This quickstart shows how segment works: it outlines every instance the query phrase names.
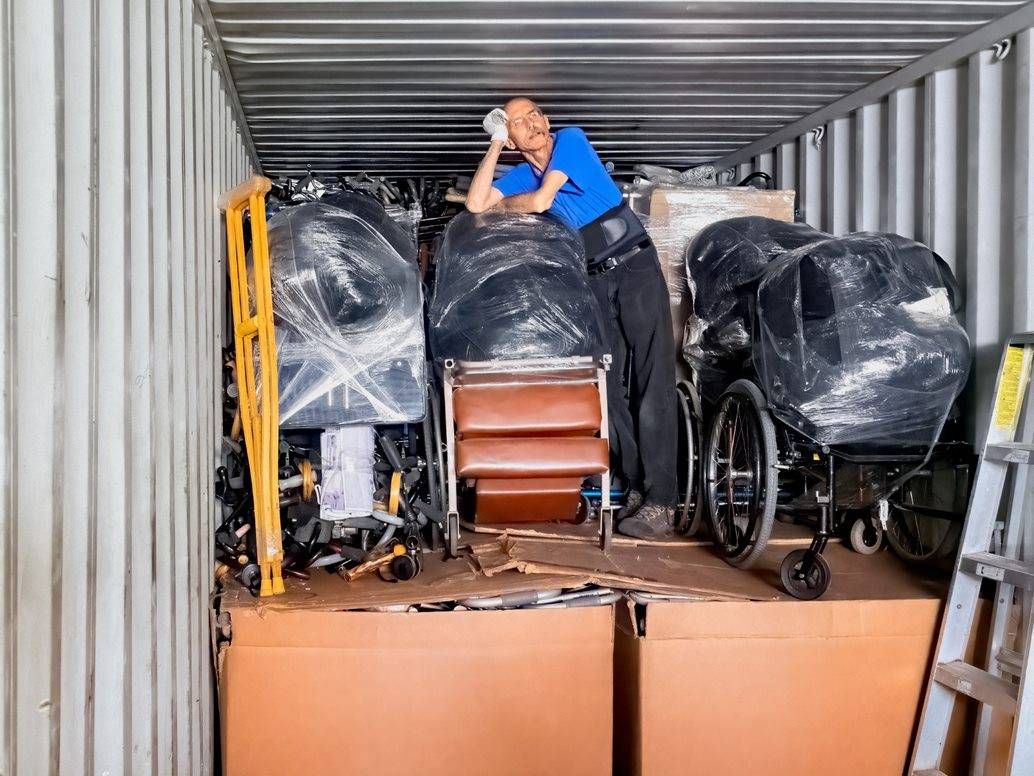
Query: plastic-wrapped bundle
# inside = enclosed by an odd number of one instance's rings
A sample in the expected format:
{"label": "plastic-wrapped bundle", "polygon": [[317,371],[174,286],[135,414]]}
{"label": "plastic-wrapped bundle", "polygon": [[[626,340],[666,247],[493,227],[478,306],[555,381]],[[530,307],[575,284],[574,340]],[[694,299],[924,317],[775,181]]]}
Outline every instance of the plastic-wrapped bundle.
{"label": "plastic-wrapped bundle", "polygon": [[763,217],[742,217],[720,221],[704,228],[687,248],[685,258],[686,270],[693,307],[692,314],[687,318],[683,349],[685,359],[706,377],[736,370],[750,353],[752,343],[751,310],[757,281],[768,263],[787,251],[829,236],[805,224],[791,223]]}
{"label": "plastic-wrapped bundle", "polygon": [[295,428],[415,421],[423,417],[425,397],[425,359],[422,294],[415,247],[402,228],[391,220],[379,204],[363,194],[342,191],[315,202],[285,208],[270,219],[268,228],[278,360],[281,426]]}
{"label": "plastic-wrapped bundle", "polygon": [[459,214],[448,225],[438,254],[435,287],[429,311],[431,347],[436,359],[482,360],[542,357],[598,356],[603,352],[602,324],[597,303],[589,285],[584,248],[580,234],[558,221],[542,216],[503,213]]}
{"label": "plastic-wrapped bundle", "polygon": [[959,296],[948,266],[924,246],[896,235],[865,233],[821,240],[789,252],[766,267],[756,293],[759,338],[755,345],[755,358],[769,403],[778,417],[820,443],[907,447],[929,446],[936,441],[951,406],[966,382],[971,360],[969,341],[955,314]]}

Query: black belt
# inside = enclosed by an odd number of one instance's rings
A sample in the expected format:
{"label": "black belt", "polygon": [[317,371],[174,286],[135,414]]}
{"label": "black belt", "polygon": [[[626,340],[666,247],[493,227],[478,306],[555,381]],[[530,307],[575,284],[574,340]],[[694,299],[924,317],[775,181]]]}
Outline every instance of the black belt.
{"label": "black belt", "polygon": [[635,245],[630,249],[620,254],[589,265],[588,270],[588,275],[596,275],[604,273],[617,267],[651,245],[651,240],[647,237]]}

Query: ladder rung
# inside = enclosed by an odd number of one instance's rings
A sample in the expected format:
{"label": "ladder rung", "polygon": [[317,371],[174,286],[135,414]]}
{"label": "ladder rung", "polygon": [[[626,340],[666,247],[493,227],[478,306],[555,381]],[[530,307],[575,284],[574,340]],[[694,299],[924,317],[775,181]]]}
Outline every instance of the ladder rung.
{"label": "ladder rung", "polygon": [[1029,464],[1034,463],[1034,444],[1015,442],[991,444],[986,445],[984,456],[988,459],[1020,464]]}
{"label": "ladder rung", "polygon": [[1016,685],[1004,679],[996,677],[981,669],[961,661],[955,661],[948,663],[938,664],[933,675],[936,682],[1006,713],[1014,714],[1018,690]]}
{"label": "ladder rung", "polygon": [[996,657],[996,661],[1003,672],[1008,673],[1016,677],[1020,677],[1022,672],[1024,660],[1022,654],[1011,649],[1001,648]]}
{"label": "ladder rung", "polygon": [[963,556],[959,563],[962,571],[985,578],[1027,589],[1034,590],[1034,567],[1030,564],[991,553],[976,553]]}

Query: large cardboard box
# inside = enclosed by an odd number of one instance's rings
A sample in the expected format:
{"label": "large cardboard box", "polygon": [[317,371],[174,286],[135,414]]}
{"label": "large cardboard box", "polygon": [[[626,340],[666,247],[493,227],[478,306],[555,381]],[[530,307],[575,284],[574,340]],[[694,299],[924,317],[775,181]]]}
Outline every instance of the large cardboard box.
{"label": "large cardboard box", "polygon": [[694,773],[736,776],[752,774],[807,776],[901,776],[906,764],[939,622],[941,600],[930,599],[651,603],[636,610],[619,608],[615,658],[615,772],[647,776]]}
{"label": "large cardboard box", "polygon": [[580,774],[600,776],[611,774],[614,608],[396,613],[306,610],[303,602],[298,608],[284,609],[246,604],[222,608],[230,615],[231,642],[218,653],[222,751],[225,776],[352,774],[477,774]]}

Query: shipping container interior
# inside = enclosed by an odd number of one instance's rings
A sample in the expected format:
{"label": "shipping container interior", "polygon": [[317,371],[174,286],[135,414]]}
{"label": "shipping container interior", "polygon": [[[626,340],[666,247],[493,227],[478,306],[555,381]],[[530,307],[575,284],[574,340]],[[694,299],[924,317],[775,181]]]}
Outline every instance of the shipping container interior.
{"label": "shipping container interior", "polygon": [[949,263],[965,294],[965,325],[976,354],[964,405],[968,439],[979,445],[1003,340],[1034,325],[1034,56],[1034,4],[1015,2],[562,2],[468,1],[70,0],[48,4],[10,0],[0,12],[0,367],[0,577],[2,581],[0,773],[210,773],[216,769],[211,627],[215,468],[221,454],[222,350],[227,343],[225,232],[216,197],[251,175],[470,176],[484,150],[484,112],[517,94],[536,98],[558,126],[582,125],[618,181],[632,182],[635,163],[684,168],[713,163],[723,184],[766,171],[779,189],[795,189],[798,219],[833,234],[872,230],[896,232],[927,244]]}

